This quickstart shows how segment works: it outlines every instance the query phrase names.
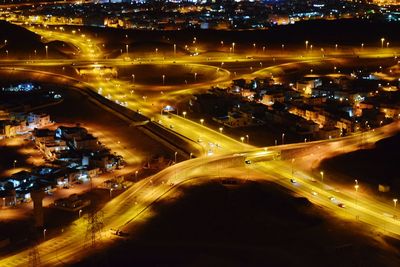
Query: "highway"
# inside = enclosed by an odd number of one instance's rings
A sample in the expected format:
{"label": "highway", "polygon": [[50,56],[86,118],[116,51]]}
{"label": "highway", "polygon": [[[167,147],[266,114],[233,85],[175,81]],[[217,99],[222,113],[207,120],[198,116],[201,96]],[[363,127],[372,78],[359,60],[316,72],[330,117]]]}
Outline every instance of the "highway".
{"label": "highway", "polygon": [[[115,79],[105,79],[98,77],[93,81],[87,82],[94,88],[102,87],[102,95],[125,104],[130,108],[158,121],[170,129],[202,145],[204,149],[204,156],[179,163],[137,183],[105,205],[101,211],[104,216],[104,230],[100,237],[99,244],[95,249],[105,249],[119,240],[108,229],[119,229],[134,234],[136,223],[150,219],[154,214],[151,207],[154,202],[179,189],[179,185],[193,179],[218,179],[222,169],[224,176],[236,177],[240,173],[259,173],[258,178],[275,182],[299,195],[345,219],[357,220],[371,226],[375,229],[397,238],[400,233],[399,220],[393,218],[396,214],[391,203],[383,203],[372,196],[358,195],[354,190],[336,189],[318,181],[318,177],[311,177],[309,171],[315,162],[329,156],[359,149],[361,134],[364,144],[370,144],[399,132],[400,126],[398,121],[377,129],[344,138],[263,148],[257,148],[249,145],[240,140],[235,140],[206,126],[207,122],[194,122],[182,116],[171,116],[161,115],[161,110],[166,100],[172,101],[193,91],[202,90],[213,83],[188,86],[178,86],[174,91],[149,98],[132,91],[132,83]],[[42,266],[52,266],[75,262],[87,256],[90,252],[89,247],[90,239],[85,239],[87,224],[82,217],[57,236],[38,245]],[[81,41],[82,36],[71,38],[71,33],[56,37],[74,43],[81,51],[83,60],[82,64],[92,64],[91,61],[101,58],[101,47],[97,41]],[[299,151],[293,154],[285,161],[275,160],[245,163],[247,157],[252,159],[261,153],[269,153],[269,151]],[[29,249],[0,259],[0,266],[27,266],[29,259]],[[26,67],[44,64],[60,64],[60,60],[49,60],[22,63]],[[50,40],[52,35],[40,29],[37,31]],[[111,66],[114,59],[98,61]],[[290,157],[296,160],[296,169],[292,173],[293,167]],[[228,76],[218,82],[230,81],[232,75]],[[5,61],[0,64],[12,64],[14,61]],[[262,72],[269,73],[271,69],[265,68]],[[307,150],[307,155],[302,155],[301,150]],[[71,64],[68,59],[61,64]],[[338,207],[340,203],[345,204],[344,208]],[[290,178],[295,178],[297,182],[291,182]],[[253,59],[241,58],[247,62]],[[298,57],[293,64],[298,64]],[[128,64],[121,61],[117,64]],[[162,105],[154,105],[155,101]],[[255,76],[261,73],[251,74]]]}

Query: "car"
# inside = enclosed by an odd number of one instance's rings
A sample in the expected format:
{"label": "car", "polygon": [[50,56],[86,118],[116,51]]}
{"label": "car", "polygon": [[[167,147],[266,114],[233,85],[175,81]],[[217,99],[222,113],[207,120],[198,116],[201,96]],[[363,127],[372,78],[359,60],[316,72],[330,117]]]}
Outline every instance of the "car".
{"label": "car", "polygon": [[251,164],[253,162],[250,160],[245,160],[246,165],[247,164]]}
{"label": "car", "polygon": [[346,204],[341,203],[340,204],[339,202],[338,207],[343,208],[347,207],[344,205]]}
{"label": "car", "polygon": [[317,192],[313,191],[312,190],[312,195],[317,196],[319,194]]}
{"label": "car", "polygon": [[332,196],[328,198],[330,199],[329,200],[333,202],[334,200],[335,202],[336,198]]}
{"label": "car", "polygon": [[290,178],[290,182],[294,184],[298,183],[297,182],[296,180],[292,178],[291,180]]}

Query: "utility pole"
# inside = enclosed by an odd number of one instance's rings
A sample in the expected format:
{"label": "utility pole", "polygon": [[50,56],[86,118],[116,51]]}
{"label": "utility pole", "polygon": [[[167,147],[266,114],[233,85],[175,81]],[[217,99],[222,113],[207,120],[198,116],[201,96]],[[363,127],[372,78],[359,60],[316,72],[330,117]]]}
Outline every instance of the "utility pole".
{"label": "utility pole", "polygon": [[[96,244],[96,242],[99,238],[99,236],[104,225],[103,220],[103,213],[102,211],[98,211],[93,207],[92,207],[86,218],[87,222],[87,225],[85,239],[85,243],[87,242],[90,237],[90,245],[93,249],[94,248]],[[92,179],[90,179],[91,185],[91,192],[93,189],[93,184]],[[93,206],[93,198],[91,203]]]}
{"label": "utility pole", "polygon": [[39,267],[41,264],[40,259],[40,255],[37,247],[37,243],[36,242],[30,250],[29,253],[29,266],[32,267]]}

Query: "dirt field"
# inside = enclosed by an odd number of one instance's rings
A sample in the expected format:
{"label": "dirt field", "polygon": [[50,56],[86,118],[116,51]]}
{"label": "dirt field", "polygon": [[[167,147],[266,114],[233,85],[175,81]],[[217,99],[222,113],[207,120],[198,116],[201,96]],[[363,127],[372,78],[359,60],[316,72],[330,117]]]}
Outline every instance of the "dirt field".
{"label": "dirt field", "polygon": [[205,185],[198,185],[184,190],[184,196],[177,201],[166,200],[156,206],[155,210],[158,215],[144,225],[128,240],[121,240],[120,245],[75,266],[147,266],[310,266],[399,266],[398,250],[379,238],[371,238],[367,227],[344,221],[339,221],[303,198],[295,198],[276,185],[268,183],[251,182],[241,185],[226,186],[216,182]]}

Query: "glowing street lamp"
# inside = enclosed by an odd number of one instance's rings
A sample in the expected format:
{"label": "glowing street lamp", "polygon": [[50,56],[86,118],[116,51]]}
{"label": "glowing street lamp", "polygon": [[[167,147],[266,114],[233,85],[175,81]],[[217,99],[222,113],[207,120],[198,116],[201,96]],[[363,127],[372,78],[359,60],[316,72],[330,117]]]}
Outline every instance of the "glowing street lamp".
{"label": "glowing street lamp", "polygon": [[126,54],[130,53],[129,52],[129,46],[130,45],[126,44]]}
{"label": "glowing street lamp", "polygon": [[321,178],[322,183],[323,182],[324,176],[324,172],[322,171],[320,172]]}
{"label": "glowing street lamp", "polygon": [[174,53],[174,57],[176,54],[176,44],[173,45]]}
{"label": "glowing street lamp", "polygon": [[194,79],[196,83],[197,80],[197,73],[194,73]]}
{"label": "glowing street lamp", "polygon": [[285,133],[282,133],[281,140],[282,138],[282,144],[283,146],[284,142]]}
{"label": "glowing street lamp", "polygon": [[177,156],[178,152],[175,152],[174,155],[174,161],[176,164],[177,160]]}
{"label": "glowing street lamp", "polygon": [[46,44],[45,48],[46,52],[46,58],[48,58],[48,46]]}
{"label": "glowing street lamp", "polygon": [[185,111],[182,112],[182,113],[184,117],[185,119],[186,117],[187,112]]}
{"label": "glowing street lamp", "polygon": [[134,85],[135,81],[135,74],[132,74],[132,82]]}
{"label": "glowing street lamp", "polygon": [[219,127],[219,130],[222,135],[223,129],[223,127]]}
{"label": "glowing street lamp", "polygon": [[4,40],[4,45],[6,46],[8,41],[9,40]]}
{"label": "glowing street lamp", "polygon": [[308,45],[309,41],[307,40],[305,41],[305,45],[306,51],[308,49]]}
{"label": "glowing street lamp", "polygon": [[244,136],[240,137],[241,142],[243,143],[244,141],[244,137],[242,137]]}
{"label": "glowing street lamp", "polygon": [[393,199],[394,207],[395,208],[396,208],[398,199],[396,198]]}
{"label": "glowing street lamp", "polygon": [[15,169],[17,161],[18,160],[14,160],[13,163],[13,168]]}
{"label": "glowing street lamp", "polygon": [[46,233],[47,229],[43,229],[43,239],[46,240]]}
{"label": "glowing street lamp", "polygon": [[364,43],[361,43],[361,49],[365,48],[364,47]]}
{"label": "glowing street lamp", "polygon": [[291,161],[291,165],[292,173],[291,171],[292,175],[292,180],[294,177],[294,171],[293,164],[295,160],[293,157]]}
{"label": "glowing street lamp", "polygon": [[235,43],[233,41],[232,46],[232,53],[236,52],[235,51]]}
{"label": "glowing street lamp", "polygon": [[339,49],[338,48],[338,44],[335,44],[335,50]]}
{"label": "glowing street lamp", "polygon": [[203,126],[204,120],[205,119],[200,119],[201,126],[202,124]]}
{"label": "glowing street lamp", "polygon": [[249,142],[249,135],[246,134],[246,138],[248,144]]}
{"label": "glowing street lamp", "polygon": [[162,75],[163,85],[165,85],[165,75]]}
{"label": "glowing street lamp", "polygon": [[387,49],[388,48],[390,43],[388,41],[386,44]]}
{"label": "glowing street lamp", "polygon": [[79,219],[81,216],[82,210],[80,208],[79,213]]}
{"label": "glowing street lamp", "polygon": [[381,38],[381,47],[382,49],[384,44],[385,38]]}
{"label": "glowing street lamp", "polygon": [[137,169],[135,172],[135,181],[137,181],[138,171]]}

